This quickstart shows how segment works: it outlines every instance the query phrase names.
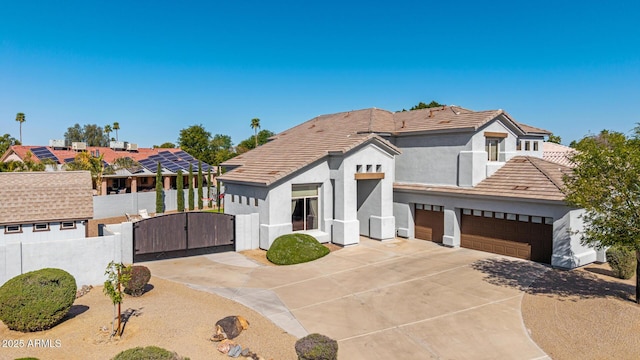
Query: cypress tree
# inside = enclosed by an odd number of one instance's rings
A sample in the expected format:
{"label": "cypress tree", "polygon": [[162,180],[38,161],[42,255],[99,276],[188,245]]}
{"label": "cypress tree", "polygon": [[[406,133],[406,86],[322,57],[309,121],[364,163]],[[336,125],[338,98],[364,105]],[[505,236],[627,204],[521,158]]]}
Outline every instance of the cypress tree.
{"label": "cypress tree", "polygon": [[156,193],[156,213],[163,213],[164,211],[164,202],[163,189],[162,178],[161,165],[159,161],[157,165],[156,181],[156,185],[155,189]]}
{"label": "cypress tree", "polygon": [[177,208],[178,212],[184,212],[184,190],[183,177],[182,170],[178,170],[177,175]]}
{"label": "cypress tree", "polygon": [[202,164],[200,160],[198,163],[198,178],[197,182],[198,186],[197,192],[198,190],[198,209],[201,210],[203,209],[203,183]]}
{"label": "cypress tree", "polygon": [[190,163],[189,169],[188,180],[188,208],[190,211],[194,210],[194,198],[193,177],[193,167]]}
{"label": "cypress tree", "polygon": [[209,167],[207,177],[207,198],[209,199],[208,202],[208,208],[211,208],[212,206],[212,202],[211,197],[212,199],[211,186],[212,179],[211,174],[211,167]]}

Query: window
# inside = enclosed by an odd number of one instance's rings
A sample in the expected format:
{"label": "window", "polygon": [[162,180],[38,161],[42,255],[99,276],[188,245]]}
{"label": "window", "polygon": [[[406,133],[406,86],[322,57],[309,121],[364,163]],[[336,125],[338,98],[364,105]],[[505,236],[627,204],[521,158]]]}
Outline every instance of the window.
{"label": "window", "polygon": [[378,164],[376,166],[376,172],[378,173],[382,172],[382,165]]}
{"label": "window", "polygon": [[500,139],[496,138],[487,138],[486,141],[486,151],[488,155],[488,160],[491,161],[498,161],[498,157],[499,149]]}
{"label": "window", "polygon": [[318,229],[318,185],[292,185],[292,198],[291,203],[292,223],[293,231]]}
{"label": "window", "polygon": [[61,222],[60,228],[61,230],[70,229],[74,229],[76,228],[76,224],[75,221],[69,221],[67,222]]}
{"label": "window", "polygon": [[530,151],[530,141],[525,141],[525,151]]}
{"label": "window", "polygon": [[254,198],[254,206],[258,207],[259,203],[258,205],[258,198]]}
{"label": "window", "polygon": [[534,142],[533,143],[533,151],[538,151],[539,147],[538,143],[539,145],[539,143],[540,142],[536,141]]}
{"label": "window", "polygon": [[5,234],[14,233],[21,233],[22,231],[22,229],[21,225],[6,225],[5,228]]}
{"label": "window", "polygon": [[43,231],[49,231],[49,224],[47,223],[37,223],[33,225],[33,230],[34,232]]}
{"label": "window", "polygon": [[519,151],[521,150],[521,141],[518,139],[516,143],[516,150]]}

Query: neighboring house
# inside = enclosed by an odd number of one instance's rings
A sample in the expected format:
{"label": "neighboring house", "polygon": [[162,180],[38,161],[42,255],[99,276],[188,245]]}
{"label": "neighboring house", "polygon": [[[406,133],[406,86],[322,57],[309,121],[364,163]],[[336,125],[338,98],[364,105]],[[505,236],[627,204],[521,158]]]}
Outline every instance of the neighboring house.
{"label": "neighboring house", "polygon": [[551,132],[519,123],[503,110],[472,111],[454,105],[406,112],[391,112],[374,108],[320,116],[274,136],[269,143],[224,163],[229,171],[219,178],[225,182],[225,212],[232,214],[258,213],[260,247],[267,250],[277,236],[296,231],[313,233],[321,241],[349,245],[358,243],[360,235],[382,240],[399,236],[429,240],[453,247],[461,246],[524,258],[569,268],[595,261],[598,256],[593,249],[581,246],[576,231],[581,229],[580,210],[568,207],[563,200],[562,175],[571,168],[544,160],[544,140]]}
{"label": "neighboring house", "polygon": [[12,173],[4,172],[0,173],[0,246],[12,243],[27,243],[53,240],[74,239],[86,237],[86,222],[93,217],[93,202],[90,172],[85,171],[66,171],[62,172],[18,172]]}
{"label": "neighboring house", "polygon": [[544,142],[543,145],[543,159],[555,163],[573,168],[576,165],[571,161],[571,157],[578,151],[574,149],[563,145],[550,142]]}
{"label": "neighboring house", "polygon": [[[103,156],[105,168],[113,164],[120,158],[128,158],[140,164],[125,168],[119,168],[113,173],[103,175],[100,194],[104,195],[150,191],[154,191],[157,168],[157,162],[162,163],[163,189],[176,189],[177,170],[182,170],[185,178],[183,182],[187,188],[187,178],[189,165],[193,166],[194,176],[198,172],[198,160],[181,149],[149,148],[139,148],[129,143],[127,147],[124,142],[112,142],[111,147],[93,147],[87,146],[83,143],[73,143],[73,147],[56,146],[55,141],[51,141],[50,146],[27,146],[15,145],[10,147],[0,158],[1,162],[16,161],[21,161],[30,156],[32,160],[39,162],[49,159],[56,166],[49,166],[47,170],[61,170],[64,164],[72,161],[81,152],[88,152],[93,156]],[[202,162],[203,173],[206,174],[209,168],[212,174],[216,174],[216,168]]]}

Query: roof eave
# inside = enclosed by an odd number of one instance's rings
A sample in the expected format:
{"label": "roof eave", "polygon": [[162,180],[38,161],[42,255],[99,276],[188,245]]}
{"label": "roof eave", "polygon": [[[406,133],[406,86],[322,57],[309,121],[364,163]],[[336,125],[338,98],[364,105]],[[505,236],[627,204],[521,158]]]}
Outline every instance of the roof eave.
{"label": "roof eave", "polygon": [[531,197],[525,197],[501,195],[494,195],[474,194],[465,191],[473,191],[473,188],[461,189],[466,192],[453,192],[442,189],[420,189],[403,187],[403,184],[395,184],[394,186],[394,191],[398,191],[419,194],[434,194],[438,195],[443,194],[449,196],[460,198],[465,198],[480,199],[484,200],[488,199],[515,200],[532,203],[541,203],[558,205],[560,204],[568,206],[565,200],[544,199]]}

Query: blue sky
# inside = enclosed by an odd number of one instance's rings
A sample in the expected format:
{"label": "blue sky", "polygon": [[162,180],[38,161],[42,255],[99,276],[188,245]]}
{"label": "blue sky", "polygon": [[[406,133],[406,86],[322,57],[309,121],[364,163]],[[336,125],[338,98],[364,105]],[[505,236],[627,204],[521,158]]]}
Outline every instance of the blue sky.
{"label": "blue sky", "polygon": [[235,144],[251,135],[250,119],[260,117],[262,128],[279,132],[321,114],[373,107],[396,111],[433,100],[477,110],[504,109],[518,121],[549,130],[562,137],[564,143],[604,129],[628,132],[640,121],[640,3],[636,1],[494,1],[490,2],[464,1],[250,1],[24,1],[0,1],[0,134],[20,135],[14,114],[24,111],[23,138],[25,145],[46,145],[51,138],[62,139],[66,129],[76,123],[104,125],[119,121],[119,138],[146,147],[169,141],[176,142],[180,130],[200,123],[210,132],[230,135]]}

